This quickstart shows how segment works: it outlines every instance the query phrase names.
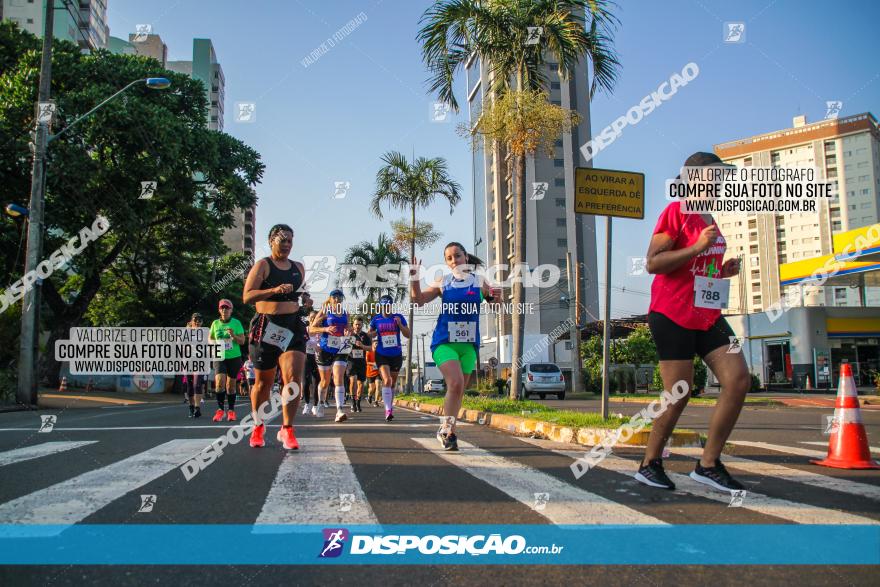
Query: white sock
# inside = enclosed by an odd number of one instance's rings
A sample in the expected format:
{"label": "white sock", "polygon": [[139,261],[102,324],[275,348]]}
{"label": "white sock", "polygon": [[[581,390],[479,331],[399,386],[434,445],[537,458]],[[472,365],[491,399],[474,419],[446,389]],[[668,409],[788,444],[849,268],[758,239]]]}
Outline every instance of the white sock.
{"label": "white sock", "polygon": [[252,411],[252,418],[255,426],[259,426],[263,424],[261,416],[258,409],[257,411]]}
{"label": "white sock", "polygon": [[341,410],[343,405],[345,404],[345,390],[344,386],[340,385],[335,387],[335,392],[336,406],[337,410]]}
{"label": "white sock", "polygon": [[392,388],[388,387],[382,387],[382,396],[386,411],[391,411],[393,406],[393,393]]}
{"label": "white sock", "polygon": [[322,402],[326,399],[327,393],[327,389],[328,388],[319,386],[318,389],[318,396],[316,399],[316,405]]}

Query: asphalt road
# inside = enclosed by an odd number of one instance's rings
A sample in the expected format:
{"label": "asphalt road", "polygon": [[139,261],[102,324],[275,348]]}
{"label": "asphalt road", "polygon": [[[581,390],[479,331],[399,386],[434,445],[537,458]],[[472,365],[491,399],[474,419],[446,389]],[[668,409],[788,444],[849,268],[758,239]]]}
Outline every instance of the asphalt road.
{"label": "asphalt road", "polygon": [[[296,429],[304,449],[288,455],[275,439],[278,422],[270,424],[266,449],[250,449],[246,441],[226,449],[222,456],[187,482],[177,466],[227,430],[228,424],[186,418],[183,404],[0,413],[0,524],[395,524],[880,524],[880,472],[826,469],[807,464],[811,453],[823,453],[822,416],[829,411],[806,408],[747,408],[734,435],[728,466],[750,491],[739,506],[731,507],[729,496],[702,487],[685,477],[693,468],[695,449],[674,450],[666,463],[679,487],[674,493],[639,486],[631,477],[639,457],[638,449],[618,449],[598,467],[576,481],[568,466],[585,448],[514,436],[479,426],[460,426],[461,453],[438,452],[435,418],[397,408],[394,422],[385,424],[380,408],[368,408],[345,423],[333,424],[331,409],[322,420],[299,416]],[[447,585],[485,584],[488,575],[501,586],[564,583],[719,585],[777,585],[788,580],[811,585],[874,584],[877,568],[846,566],[785,567],[771,566],[340,566],[16,566],[0,568],[0,585],[282,584]],[[680,424],[698,430],[704,430],[710,410],[692,405]],[[880,442],[880,414],[863,412],[874,447]],[[197,564],[201,552],[236,546],[180,543]],[[52,432],[38,433],[42,414],[57,415]],[[139,512],[143,494],[157,496],[153,512]],[[614,410],[630,414],[644,406],[617,403]],[[543,505],[533,498],[535,490],[549,493]]]}

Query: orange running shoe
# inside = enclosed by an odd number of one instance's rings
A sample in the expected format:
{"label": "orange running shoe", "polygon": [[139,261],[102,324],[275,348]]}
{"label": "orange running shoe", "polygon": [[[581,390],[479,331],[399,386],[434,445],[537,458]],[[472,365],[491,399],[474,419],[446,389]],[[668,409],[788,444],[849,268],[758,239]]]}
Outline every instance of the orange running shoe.
{"label": "orange running shoe", "polygon": [[224,414],[224,410],[220,409],[217,409],[213,418],[212,419],[213,422],[221,422],[223,419]]}
{"label": "orange running shoe", "polygon": [[288,450],[297,450],[299,447],[292,425],[288,427],[282,427],[277,434],[277,440],[282,443],[284,448]]}
{"label": "orange running shoe", "polygon": [[231,409],[227,411],[227,421],[233,422],[232,421],[237,421],[237,418],[234,410]]}
{"label": "orange running shoe", "polygon": [[265,424],[261,424],[254,427],[250,439],[250,447],[264,447],[265,445],[264,435],[265,429]]}

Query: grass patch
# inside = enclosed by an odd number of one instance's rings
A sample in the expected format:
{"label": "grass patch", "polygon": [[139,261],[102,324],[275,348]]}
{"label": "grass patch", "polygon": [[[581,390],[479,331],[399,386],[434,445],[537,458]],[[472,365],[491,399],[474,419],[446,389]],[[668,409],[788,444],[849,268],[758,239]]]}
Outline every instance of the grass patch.
{"label": "grass patch", "polygon": [[[478,411],[516,416],[554,423],[559,425],[580,428],[616,428],[629,421],[628,417],[611,416],[607,420],[603,420],[600,414],[556,409],[534,401],[517,401],[506,399],[498,399],[465,397],[463,401],[463,408]],[[443,405],[444,397],[413,394],[398,396],[397,399],[435,405]]]}
{"label": "grass patch", "polygon": [[[641,401],[648,402],[659,399],[659,393],[648,393],[644,394],[610,394],[610,401],[621,400],[636,402]],[[784,406],[784,403],[773,399],[758,397],[747,397],[745,399],[745,405]],[[718,397],[692,397],[688,401],[689,405],[716,405]],[[599,399],[602,397],[595,394],[594,399]]]}

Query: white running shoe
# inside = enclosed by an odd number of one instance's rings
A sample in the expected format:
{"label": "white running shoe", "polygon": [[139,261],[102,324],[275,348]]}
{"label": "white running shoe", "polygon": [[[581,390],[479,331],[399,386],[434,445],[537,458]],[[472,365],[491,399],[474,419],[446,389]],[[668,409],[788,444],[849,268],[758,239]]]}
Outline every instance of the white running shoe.
{"label": "white running shoe", "polygon": [[338,423],[347,420],[347,416],[346,415],[343,411],[339,410],[338,410],[336,414],[335,421],[336,422]]}
{"label": "white running shoe", "polygon": [[303,409],[302,411],[302,415],[308,415],[311,411],[311,407],[309,403],[304,403]]}
{"label": "white running shoe", "polygon": [[310,410],[311,415],[315,417],[319,416],[318,415],[317,408],[317,404],[313,405],[311,405]]}
{"label": "white running shoe", "polygon": [[320,418],[324,416],[324,406],[320,404],[319,404],[316,409],[314,413],[315,416]]}

